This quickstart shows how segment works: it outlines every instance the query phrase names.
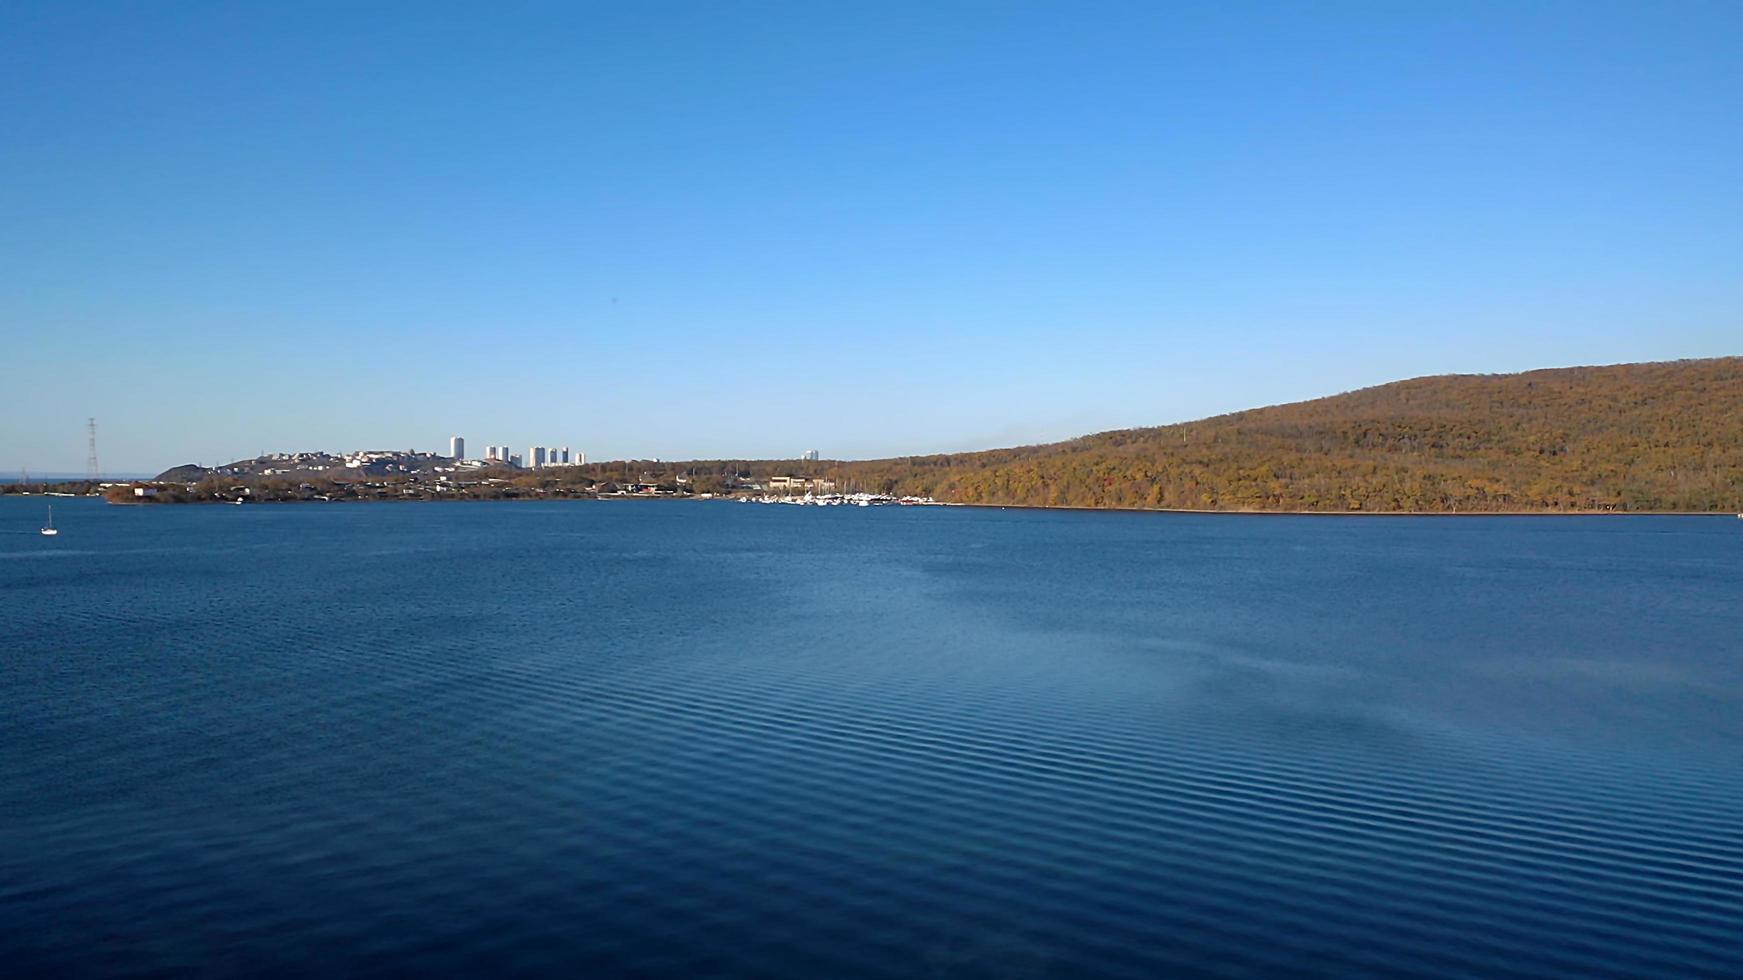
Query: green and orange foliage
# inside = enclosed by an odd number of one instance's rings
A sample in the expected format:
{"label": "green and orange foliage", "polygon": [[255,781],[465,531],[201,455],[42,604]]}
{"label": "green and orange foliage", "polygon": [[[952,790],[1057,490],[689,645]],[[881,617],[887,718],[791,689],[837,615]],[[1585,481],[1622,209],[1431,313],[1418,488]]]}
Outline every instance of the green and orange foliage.
{"label": "green and orange foliage", "polygon": [[1366,511],[1647,510],[1726,511],[1743,507],[1743,357],[1538,371],[1519,374],[1420,378],[1296,404],[1269,407],[1177,425],[1108,432],[1056,444],[975,453],[838,464],[831,474],[867,488],[967,503],[1248,510]]}
{"label": "green and orange foliage", "polygon": [[[979,452],[850,462],[785,460],[613,461],[534,471],[500,468],[470,474],[463,487],[443,494],[410,477],[371,478],[379,487],[326,480],[252,480],[260,501],[315,498],[402,499],[407,492],[445,499],[584,495],[652,484],[674,491],[719,493],[786,476],[830,479],[842,490],[934,497],[943,502],[1006,505],[1317,512],[1676,511],[1722,512],[1743,509],[1743,357],[1547,370],[1509,375],[1438,376],[1403,381],[1306,402],[1269,407],[1168,426],[1106,432],[1058,443]],[[159,502],[223,499],[237,480],[206,473],[202,482],[167,487]]]}
{"label": "green and orange foliage", "polygon": [[760,461],[609,462],[576,469],[603,484],[689,477],[696,486],[729,487],[782,475],[831,478],[843,489],[933,497],[946,502],[1007,505],[1345,512],[1456,512],[1614,510],[1734,511],[1743,508],[1743,358],[1734,358],[1547,370],[1508,375],[1437,376],[1404,381],[1300,403],[1269,407],[1175,425],[1107,432],[1053,444],[977,452],[850,462]]}

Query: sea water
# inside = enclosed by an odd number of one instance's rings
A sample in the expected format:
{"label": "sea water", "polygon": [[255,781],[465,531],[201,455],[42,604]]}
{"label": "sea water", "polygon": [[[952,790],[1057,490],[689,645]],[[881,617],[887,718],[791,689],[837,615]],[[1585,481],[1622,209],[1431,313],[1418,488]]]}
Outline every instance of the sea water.
{"label": "sea water", "polygon": [[802,977],[1289,975],[1743,976],[1743,524],[1727,517],[1314,518],[897,508],[764,507],[718,502],[425,503],[130,507],[56,498],[57,538],[40,537],[44,499],[0,497],[0,961],[14,974],[328,974]]}

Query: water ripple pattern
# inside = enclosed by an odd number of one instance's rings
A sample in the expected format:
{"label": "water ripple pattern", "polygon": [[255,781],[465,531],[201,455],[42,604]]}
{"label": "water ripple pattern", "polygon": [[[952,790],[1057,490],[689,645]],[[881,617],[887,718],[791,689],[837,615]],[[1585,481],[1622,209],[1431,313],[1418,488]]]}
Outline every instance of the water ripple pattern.
{"label": "water ripple pattern", "polygon": [[[680,501],[135,508],[65,501],[59,539],[0,534],[0,959],[14,975],[119,976],[1155,977],[1162,976],[1743,977],[1743,528],[1703,518],[1271,518],[911,509],[764,508]],[[3,498],[0,527],[30,530],[37,502]]]}

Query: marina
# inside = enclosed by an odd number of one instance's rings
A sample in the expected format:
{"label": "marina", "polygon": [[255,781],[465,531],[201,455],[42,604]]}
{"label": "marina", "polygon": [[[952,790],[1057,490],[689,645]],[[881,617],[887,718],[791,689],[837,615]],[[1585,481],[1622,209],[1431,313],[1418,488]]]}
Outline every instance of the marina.
{"label": "marina", "polygon": [[901,497],[890,495],[866,493],[814,493],[808,492],[803,495],[748,494],[732,498],[744,503],[771,504],[806,506],[856,506],[860,507],[883,506],[945,506],[945,504],[930,497],[907,496]]}

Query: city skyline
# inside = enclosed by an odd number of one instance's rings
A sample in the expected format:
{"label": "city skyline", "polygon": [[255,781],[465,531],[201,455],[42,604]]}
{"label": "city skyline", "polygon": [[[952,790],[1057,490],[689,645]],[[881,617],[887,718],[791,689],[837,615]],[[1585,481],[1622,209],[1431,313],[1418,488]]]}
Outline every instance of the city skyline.
{"label": "city skyline", "polygon": [[[587,453],[570,445],[549,445],[531,444],[523,452],[515,452],[510,443],[486,444],[483,454],[466,453],[467,438],[456,433],[447,438],[448,449],[444,457],[460,462],[511,464],[520,467],[587,465],[590,461]],[[326,452],[338,456],[366,453],[395,452],[441,455],[413,444],[402,449],[379,446],[356,446],[347,448],[319,447],[276,448],[213,459],[183,461],[204,466],[220,466],[242,461],[312,452]],[[87,475],[89,471],[78,473],[20,466],[15,474],[21,478],[32,473],[39,477],[74,478]],[[821,457],[819,450],[809,449],[789,456],[743,457],[749,459],[816,461]],[[158,471],[108,471],[99,467],[95,474],[101,478],[136,478],[153,476]],[[594,457],[595,462],[646,460],[656,461],[666,458],[642,454],[617,457]],[[12,479],[12,474],[0,473],[0,481]]]}

